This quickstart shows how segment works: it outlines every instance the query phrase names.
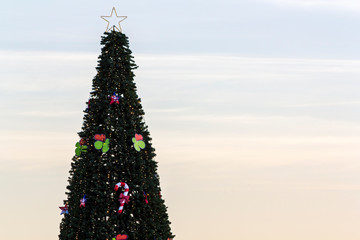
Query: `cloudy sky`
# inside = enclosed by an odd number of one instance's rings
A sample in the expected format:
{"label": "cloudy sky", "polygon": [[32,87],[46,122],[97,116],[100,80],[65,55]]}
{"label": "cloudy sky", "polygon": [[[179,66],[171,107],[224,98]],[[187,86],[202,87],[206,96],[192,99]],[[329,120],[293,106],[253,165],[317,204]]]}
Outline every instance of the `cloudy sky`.
{"label": "cloudy sky", "polygon": [[0,217],[0,239],[18,239],[40,240],[57,239],[61,219],[59,207],[62,203],[75,144],[78,140],[77,132],[81,129],[83,112],[90,91],[100,49],[100,40],[107,24],[99,16],[109,15],[114,5],[118,14],[129,16],[122,24],[123,32],[128,35],[135,60],[139,67],[135,72],[138,89],[146,113],[145,120],[151,133],[159,164],[159,174],[173,230],[177,240],[207,239],[284,240],[358,240],[360,219],[360,113],[360,32],[360,2],[352,0],[262,0],[123,1],[20,0],[4,2],[0,10],[0,107],[0,144],[2,152],[0,159],[0,180],[2,213]]}

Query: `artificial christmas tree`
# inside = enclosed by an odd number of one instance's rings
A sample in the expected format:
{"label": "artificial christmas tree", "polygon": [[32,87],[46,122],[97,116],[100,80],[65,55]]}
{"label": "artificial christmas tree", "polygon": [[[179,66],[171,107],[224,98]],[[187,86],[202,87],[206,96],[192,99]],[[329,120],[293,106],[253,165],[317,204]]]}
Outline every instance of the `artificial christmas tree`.
{"label": "artificial christmas tree", "polygon": [[85,112],[82,130],[79,134],[80,140],[76,145],[75,154],[71,166],[67,195],[68,199],[64,201],[66,209],[62,208],[64,217],[60,225],[60,231],[59,240],[95,240],[118,239],[141,240],[166,240],[174,237],[171,232],[166,207],[162,198],[160,189],[154,150],[151,143],[151,137],[143,119],[144,112],[141,107],[141,99],[137,96],[133,70],[137,67],[134,62],[129,47],[128,38],[122,33],[113,28],[110,32],[106,32],[100,44],[104,45],[98,63],[97,74],[93,80],[92,90]]}

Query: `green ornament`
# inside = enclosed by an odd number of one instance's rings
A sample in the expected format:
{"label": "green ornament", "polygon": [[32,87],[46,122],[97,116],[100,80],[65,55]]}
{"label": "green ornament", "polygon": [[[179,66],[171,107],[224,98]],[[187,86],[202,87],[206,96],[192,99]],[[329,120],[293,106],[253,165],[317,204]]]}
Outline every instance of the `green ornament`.
{"label": "green ornament", "polygon": [[110,140],[108,139],[107,138],[104,144],[103,142],[102,152],[105,153],[108,151],[109,151],[110,148],[109,147]]}
{"label": "green ornament", "polygon": [[102,150],[103,154],[104,153],[108,152],[110,148],[109,147],[110,140],[108,139],[106,139],[105,142],[100,141],[96,141],[94,144],[95,148],[99,150]]}
{"label": "green ornament", "polygon": [[102,149],[103,145],[103,142],[101,141],[96,141],[94,144],[95,148],[99,150]]}
{"label": "green ornament", "polygon": [[132,138],[132,141],[134,145],[134,147],[136,151],[140,151],[140,150],[145,148],[145,142],[141,140],[143,139],[142,135],[138,134],[135,134],[135,137]]}
{"label": "green ornament", "polygon": [[83,153],[86,153],[87,151],[87,146],[85,145],[80,145],[80,144],[78,141],[75,146],[76,146],[75,152],[76,154],[76,156],[80,156],[82,152]]}

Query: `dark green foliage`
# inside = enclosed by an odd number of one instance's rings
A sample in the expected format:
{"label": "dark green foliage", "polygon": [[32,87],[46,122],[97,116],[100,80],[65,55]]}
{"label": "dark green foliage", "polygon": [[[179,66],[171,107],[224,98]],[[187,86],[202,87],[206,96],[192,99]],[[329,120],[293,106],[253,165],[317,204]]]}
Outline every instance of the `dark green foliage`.
{"label": "dark green foliage", "polygon": [[[141,105],[141,101],[137,95],[134,80],[133,69],[137,68],[132,58],[127,37],[122,33],[113,31],[104,35],[101,42],[103,46],[97,69],[97,74],[93,80],[93,89],[88,107],[85,111],[84,122],[79,137],[86,141],[87,151],[73,157],[70,173],[66,204],[67,202],[69,209],[69,214],[65,215],[61,223],[59,239],[64,240],[87,240],[91,239],[102,240],[111,239],[121,233],[127,234],[130,240],[165,240],[173,237],[164,201],[159,194],[161,190],[157,173],[157,164],[154,160],[155,154],[151,142],[151,138],[143,119],[144,112]],[[125,204],[122,214],[117,213],[119,206],[119,195],[123,190],[114,191],[114,185],[119,182],[126,182],[129,186],[130,203]],[[104,152],[94,147],[96,134],[104,134],[108,140],[109,151]],[[142,134],[146,147],[139,152],[134,149],[132,139],[136,133]],[[120,104],[110,104],[110,98],[114,92],[123,96],[119,99]],[[85,208],[80,208],[80,199],[86,194],[87,199]],[[148,196],[149,204],[145,203],[144,191]]]}

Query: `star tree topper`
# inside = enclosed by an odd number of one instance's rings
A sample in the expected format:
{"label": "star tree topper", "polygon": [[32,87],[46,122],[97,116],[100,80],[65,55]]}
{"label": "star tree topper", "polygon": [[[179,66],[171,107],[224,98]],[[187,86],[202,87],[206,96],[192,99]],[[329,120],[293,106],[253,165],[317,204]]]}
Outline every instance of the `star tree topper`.
{"label": "star tree topper", "polygon": [[[128,16],[118,16],[116,11],[115,7],[113,7],[110,16],[101,16],[101,18],[107,22],[108,22],[107,29],[106,27],[106,32],[108,32],[112,30],[114,31],[116,30],[120,32],[122,32],[121,25],[120,27],[120,22],[124,21],[127,17]],[[115,11],[115,14],[116,18],[112,16]],[[108,18],[109,20],[106,19]],[[119,19],[120,17],[120,21]],[[115,23],[116,21],[116,25]]]}

